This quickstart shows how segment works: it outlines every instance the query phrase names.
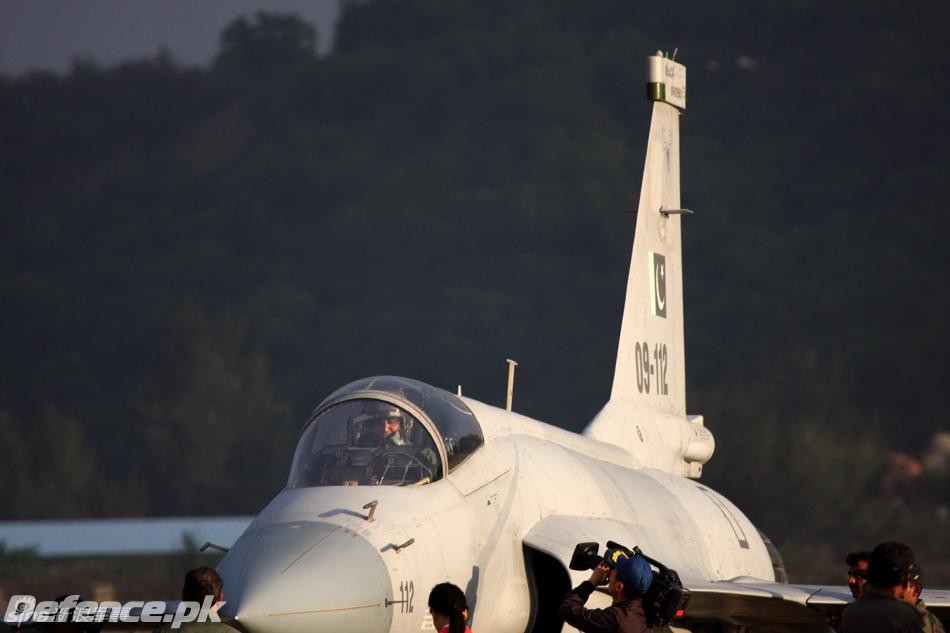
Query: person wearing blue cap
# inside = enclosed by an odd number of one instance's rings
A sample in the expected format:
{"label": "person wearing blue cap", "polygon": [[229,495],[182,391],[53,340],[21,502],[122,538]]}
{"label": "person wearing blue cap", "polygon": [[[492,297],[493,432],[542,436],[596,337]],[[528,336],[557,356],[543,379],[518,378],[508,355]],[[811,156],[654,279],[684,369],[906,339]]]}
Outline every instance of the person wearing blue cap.
{"label": "person wearing blue cap", "polygon": [[[643,596],[651,585],[653,576],[649,563],[639,554],[628,555],[620,549],[608,549],[602,562],[595,567],[589,580],[583,582],[564,597],[558,611],[561,618],[568,624],[586,633],[641,633],[653,631],[647,623],[642,601]],[[604,609],[586,609],[584,605],[596,587],[601,584],[607,578],[607,589],[612,599],[612,605]]]}

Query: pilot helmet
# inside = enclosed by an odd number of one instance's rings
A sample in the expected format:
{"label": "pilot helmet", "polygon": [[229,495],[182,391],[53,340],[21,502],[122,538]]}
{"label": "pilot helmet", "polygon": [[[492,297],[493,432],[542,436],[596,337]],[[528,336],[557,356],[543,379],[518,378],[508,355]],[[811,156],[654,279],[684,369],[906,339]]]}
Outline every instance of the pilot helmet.
{"label": "pilot helmet", "polygon": [[386,414],[386,419],[398,419],[400,423],[400,428],[398,432],[401,437],[408,439],[412,431],[414,417],[396,407],[390,407]]}

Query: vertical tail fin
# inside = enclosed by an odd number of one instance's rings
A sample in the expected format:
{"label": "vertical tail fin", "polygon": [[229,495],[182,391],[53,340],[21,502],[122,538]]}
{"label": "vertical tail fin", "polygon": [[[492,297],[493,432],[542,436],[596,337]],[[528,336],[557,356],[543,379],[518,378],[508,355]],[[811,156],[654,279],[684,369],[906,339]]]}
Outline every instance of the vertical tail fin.
{"label": "vertical tail fin", "polygon": [[679,135],[680,110],[685,108],[685,67],[661,55],[649,57],[648,95],[654,102],[636,224],[635,235],[611,399],[644,404],[652,409],[680,416],[685,416],[685,388],[681,234]]}
{"label": "vertical tail fin", "polygon": [[649,58],[648,97],[654,102],[646,155],[615,373],[609,402],[584,431],[585,436],[624,447],[640,465],[658,468],[691,477],[699,477],[702,466],[714,452],[714,438],[703,426],[702,416],[686,416],[682,250],[680,225],[682,215],[690,212],[680,207],[679,117],[686,104],[685,67],[659,53]]}

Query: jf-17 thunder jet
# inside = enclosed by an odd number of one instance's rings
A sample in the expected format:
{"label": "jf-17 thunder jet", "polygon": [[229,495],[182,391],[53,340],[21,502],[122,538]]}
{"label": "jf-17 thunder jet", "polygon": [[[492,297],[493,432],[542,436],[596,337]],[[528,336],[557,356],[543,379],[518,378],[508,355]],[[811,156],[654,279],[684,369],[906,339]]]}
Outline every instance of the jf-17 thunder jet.
{"label": "jf-17 thunder jet", "polygon": [[[616,365],[609,400],[580,435],[412,379],[390,376],[366,378],[343,386],[318,405],[300,434],[286,487],[262,510],[219,563],[227,600],[220,613],[245,633],[407,633],[434,629],[426,604],[429,589],[448,580],[466,591],[474,631],[497,633],[574,630],[557,619],[557,607],[563,595],[590,573],[569,569],[576,543],[614,541],[639,550],[677,572],[689,597],[671,626],[690,631],[828,631],[827,618],[851,599],[847,587],[825,588],[788,585],[784,565],[775,547],[735,505],[699,480],[703,464],[713,455],[715,443],[701,416],[686,414],[681,226],[686,211],[680,203],[679,119],[686,103],[686,68],[661,53],[648,58],[648,92],[652,113]],[[930,591],[927,603],[950,604],[949,593]],[[595,591],[587,607],[609,605],[609,595]]]}

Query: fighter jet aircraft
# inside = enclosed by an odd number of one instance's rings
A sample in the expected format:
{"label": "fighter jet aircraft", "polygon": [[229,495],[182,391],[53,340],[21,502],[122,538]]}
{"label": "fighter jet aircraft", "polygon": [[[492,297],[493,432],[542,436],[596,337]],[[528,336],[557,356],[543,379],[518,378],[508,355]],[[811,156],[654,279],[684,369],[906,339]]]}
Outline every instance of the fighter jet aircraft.
{"label": "fighter jet aircraft", "polygon": [[[286,487],[264,508],[220,563],[227,603],[220,612],[246,633],[414,632],[434,629],[425,601],[431,586],[447,580],[465,589],[471,608],[471,626],[478,632],[507,633],[562,630],[556,608],[563,595],[588,574],[568,569],[575,543],[614,541],[635,547],[678,572],[691,597],[673,625],[686,630],[827,630],[827,611],[839,609],[851,598],[846,587],[824,589],[789,585],[777,550],[736,506],[699,480],[703,465],[714,454],[714,438],[699,416],[686,414],[680,224],[689,213],[680,202],[679,119],[686,106],[686,67],[660,53],[648,58],[648,91],[652,113],[614,380],[609,400],[581,435],[407,378],[388,376],[365,378],[342,387],[320,402],[300,434]],[[607,606],[610,597],[596,591],[587,606]],[[947,595],[930,592],[930,602],[950,603]]]}

